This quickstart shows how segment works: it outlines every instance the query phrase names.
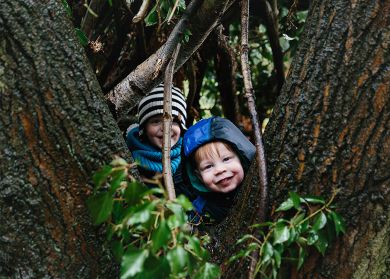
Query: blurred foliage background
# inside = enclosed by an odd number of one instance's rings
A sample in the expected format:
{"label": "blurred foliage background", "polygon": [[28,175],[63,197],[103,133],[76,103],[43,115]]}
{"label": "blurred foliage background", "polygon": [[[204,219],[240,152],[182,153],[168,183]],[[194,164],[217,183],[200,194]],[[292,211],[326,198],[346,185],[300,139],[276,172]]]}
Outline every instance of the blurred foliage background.
{"label": "blurred foliage background", "polygon": [[[182,0],[159,0],[155,1],[125,0],[61,0],[72,19],[77,34],[85,49],[91,65],[105,94],[161,46],[179,19],[189,2]],[[246,133],[252,132],[243,94],[243,82],[240,64],[240,10],[238,0],[223,17],[220,24],[191,58],[174,75],[174,84],[183,89],[187,98],[189,118],[188,125],[201,118],[213,115],[225,116],[241,127]],[[249,44],[250,48],[249,57],[258,114],[264,126],[272,112],[272,108],[281,89],[299,41],[310,4],[308,0],[262,0],[250,2]],[[185,32],[182,40],[188,40],[191,32]]]}

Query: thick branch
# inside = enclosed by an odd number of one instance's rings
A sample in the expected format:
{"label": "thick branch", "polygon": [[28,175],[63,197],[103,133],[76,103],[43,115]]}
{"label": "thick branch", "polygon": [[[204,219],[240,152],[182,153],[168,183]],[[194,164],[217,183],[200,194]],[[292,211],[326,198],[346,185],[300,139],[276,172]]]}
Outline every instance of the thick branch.
{"label": "thick branch", "polygon": [[221,17],[229,6],[234,2],[234,0],[216,1],[206,1],[196,0],[190,2],[189,6],[165,44],[132,72],[108,94],[107,99],[114,104],[116,110],[120,115],[124,114],[137,104],[141,97],[152,88],[162,81],[161,73],[165,70],[167,63],[167,59],[172,53],[180,39],[180,36],[189,23],[188,30],[193,34],[188,43],[184,44],[179,54],[175,70],[185,63],[189,58],[199,47],[218,23]]}

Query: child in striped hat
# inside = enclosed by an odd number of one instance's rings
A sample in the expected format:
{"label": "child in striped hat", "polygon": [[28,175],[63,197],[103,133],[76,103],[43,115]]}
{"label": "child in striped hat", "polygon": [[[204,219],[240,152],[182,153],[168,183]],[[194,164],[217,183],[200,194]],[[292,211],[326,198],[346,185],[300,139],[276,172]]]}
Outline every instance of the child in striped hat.
{"label": "child in striped hat", "polygon": [[[162,154],[163,132],[163,107],[164,85],[160,84],[141,100],[138,106],[138,124],[134,124],[129,127],[127,131],[126,142],[128,147],[131,152],[133,157],[139,164],[139,170],[142,177],[151,179],[158,173],[162,173]],[[184,96],[179,88],[172,86],[172,114],[173,118],[171,134],[171,163],[173,178],[177,195],[182,194],[188,195],[188,187],[185,187],[181,173],[181,157],[182,135],[186,128],[186,104]]]}

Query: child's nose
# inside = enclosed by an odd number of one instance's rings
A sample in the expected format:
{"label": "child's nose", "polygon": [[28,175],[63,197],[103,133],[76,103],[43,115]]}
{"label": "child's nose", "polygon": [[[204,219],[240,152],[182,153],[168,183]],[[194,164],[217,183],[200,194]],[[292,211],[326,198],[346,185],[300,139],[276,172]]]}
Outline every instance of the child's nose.
{"label": "child's nose", "polygon": [[217,174],[224,172],[226,169],[224,165],[225,164],[221,164],[219,163],[217,164],[216,165],[215,170]]}

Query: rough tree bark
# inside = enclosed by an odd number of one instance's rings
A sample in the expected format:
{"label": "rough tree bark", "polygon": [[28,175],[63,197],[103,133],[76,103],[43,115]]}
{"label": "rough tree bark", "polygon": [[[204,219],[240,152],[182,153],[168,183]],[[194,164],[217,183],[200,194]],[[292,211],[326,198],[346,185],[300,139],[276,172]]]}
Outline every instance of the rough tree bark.
{"label": "rough tree bark", "polygon": [[[274,205],[284,199],[289,190],[327,196],[333,187],[342,189],[336,200],[337,209],[346,220],[347,233],[332,245],[323,258],[313,253],[304,267],[295,278],[386,278],[390,273],[390,131],[390,109],[389,105],[390,73],[389,69],[390,55],[389,50],[390,34],[389,25],[390,1],[327,1],[313,1],[300,46],[288,77],[265,133],[271,192]],[[212,245],[214,257],[219,263],[228,258],[237,235],[242,235],[245,225],[257,217],[248,213],[248,209],[256,205],[254,201],[258,198],[258,193],[249,193],[253,188],[252,171],[250,171],[232,217],[214,231],[218,241]],[[245,265],[240,264],[225,270],[225,278],[237,278],[237,274],[245,274]]]}
{"label": "rough tree bark", "polygon": [[107,107],[94,74],[88,65],[84,52],[77,40],[71,22],[67,18],[60,1],[48,1],[40,2],[15,0],[0,2],[0,159],[0,278],[107,278],[115,275],[117,267],[104,249],[102,240],[92,226],[85,205],[86,196],[91,189],[91,174],[104,162],[109,162],[114,153],[130,159],[120,132]]}

